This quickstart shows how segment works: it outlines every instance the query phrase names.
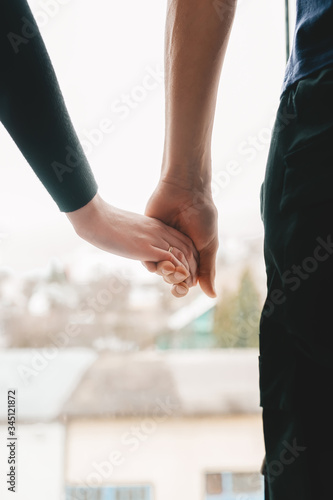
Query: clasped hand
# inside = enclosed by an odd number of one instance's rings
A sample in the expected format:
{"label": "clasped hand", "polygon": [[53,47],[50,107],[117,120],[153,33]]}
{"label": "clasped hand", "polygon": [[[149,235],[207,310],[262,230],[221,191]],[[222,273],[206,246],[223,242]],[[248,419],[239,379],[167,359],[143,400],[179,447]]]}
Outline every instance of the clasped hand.
{"label": "clasped hand", "polygon": [[147,205],[145,215],[140,215],[117,208],[106,203],[98,194],[86,205],[78,210],[66,214],[70,220],[77,234],[88,242],[101,249],[125,257],[140,260],[149,271],[161,275],[166,282],[172,285],[172,294],[177,297],[185,296],[189,289],[199,282],[203,291],[210,297],[216,297],[214,285],[215,273],[215,259],[218,246],[217,229],[217,212],[210,195],[203,193],[197,193],[160,181]]}

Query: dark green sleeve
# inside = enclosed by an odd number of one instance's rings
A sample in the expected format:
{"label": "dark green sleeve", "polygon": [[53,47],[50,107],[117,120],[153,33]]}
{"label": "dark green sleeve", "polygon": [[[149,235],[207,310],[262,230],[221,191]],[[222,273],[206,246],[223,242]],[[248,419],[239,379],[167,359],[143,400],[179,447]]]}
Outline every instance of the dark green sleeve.
{"label": "dark green sleeve", "polygon": [[[58,206],[61,211],[66,212],[74,211],[88,203],[98,191],[95,179],[72,124],[48,54],[28,4],[25,0],[0,0],[0,119],[20,150]],[[61,31],[59,31],[59,43],[61,43]]]}

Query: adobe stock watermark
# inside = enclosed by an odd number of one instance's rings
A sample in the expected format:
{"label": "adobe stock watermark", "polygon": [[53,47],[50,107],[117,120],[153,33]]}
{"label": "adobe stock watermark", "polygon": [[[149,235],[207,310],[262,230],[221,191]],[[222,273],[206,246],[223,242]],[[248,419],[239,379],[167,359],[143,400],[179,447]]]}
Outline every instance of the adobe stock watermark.
{"label": "adobe stock watermark", "polygon": [[67,347],[72,339],[78,336],[82,332],[81,323],[92,322],[95,320],[97,313],[101,313],[107,310],[115,296],[123,291],[128,282],[127,277],[119,273],[111,275],[107,288],[101,288],[94,297],[88,297],[76,314],[77,317],[68,323],[66,325],[62,331],[48,335],[51,345],[50,347],[45,347],[41,349],[32,351],[32,355],[28,363],[17,365],[17,371],[24,385],[27,386],[35,380],[37,376],[41,374],[59,354],[59,350]]}
{"label": "adobe stock watermark", "polygon": [[80,142],[87,157],[89,157],[95,148],[101,145],[105,136],[113,132],[119,127],[121,123],[128,119],[142,107],[144,103],[154,91],[162,86],[164,79],[164,70],[162,65],[158,63],[154,65],[149,65],[145,67],[145,72],[138,82],[132,86],[129,90],[123,92],[113,100],[109,106],[109,115],[103,117],[96,126],[91,129],[85,129],[79,134]]}
{"label": "adobe stock watermark", "polygon": [[253,335],[254,330],[258,330],[258,336],[259,334],[259,330],[260,310],[256,311],[252,311],[248,316],[241,324],[238,330],[237,334],[232,333],[228,332],[223,336],[223,340],[227,343],[227,347],[232,347],[236,345],[238,341],[243,341],[246,343]]}
{"label": "adobe stock watermark", "polygon": [[258,155],[264,151],[270,145],[272,133],[274,126],[276,132],[280,132],[291,123],[296,118],[296,114],[290,112],[285,105],[283,108],[278,110],[278,112],[273,114],[269,121],[268,125],[261,128],[254,134],[250,135],[239,143],[237,147],[237,153],[233,159],[229,161],[224,168],[218,170],[214,170],[212,174],[212,191],[215,198],[219,196],[225,188],[229,185],[232,180],[243,172],[244,168],[244,163],[251,164],[257,159]]}
{"label": "adobe stock watermark", "polygon": [[293,464],[300,455],[303,452],[308,448],[298,444],[295,437],[290,445],[286,440],[282,441],[283,448],[277,460],[271,460],[268,464],[266,460],[264,471],[264,474],[268,483],[273,483],[279,475],[280,476],[284,471],[286,466]]}
{"label": "adobe stock watermark", "polygon": [[286,289],[293,292],[297,291],[305,280],[308,280],[311,274],[315,273],[319,267],[321,262],[326,261],[333,253],[333,243],[331,233],[326,237],[326,242],[320,235],[316,239],[317,245],[314,249],[313,254],[304,258],[300,264],[294,264],[281,275],[283,290],[278,288],[271,291],[266,300],[264,305],[262,314],[268,318],[274,311],[276,306],[284,303],[287,298],[285,292]]}
{"label": "adobe stock watermark", "polygon": [[233,15],[236,5],[238,9],[240,7],[239,6],[243,4],[244,0],[213,0],[212,5],[220,20],[221,21],[228,21],[231,15]]}
{"label": "adobe stock watermark", "polygon": [[[108,137],[120,127],[122,123],[139,110],[143,104],[155,90],[161,86],[164,80],[164,72],[163,68],[159,63],[154,66],[146,66],[144,75],[138,83],[134,85],[127,91],[122,92],[109,106],[110,110],[109,114],[100,119],[94,127],[82,130],[79,134],[79,141],[85,155],[89,158],[94,151],[103,144],[106,137]],[[75,149],[67,144],[64,153],[64,160],[57,159],[52,162],[51,166],[59,182],[63,182],[64,175],[71,172],[80,165],[83,160],[81,151]]]}
{"label": "adobe stock watermark", "polygon": [[45,26],[49,21],[51,19],[55,18],[61,10],[62,6],[66,5],[73,0],[39,0],[38,4],[40,8],[39,10],[34,10],[33,14],[35,22],[32,20],[24,16],[21,19],[22,24],[19,32],[10,32],[7,34],[7,38],[15,54],[18,54],[23,47],[28,44],[30,40],[34,38],[39,32],[38,28]]}
{"label": "adobe stock watermark", "polygon": [[84,478],[79,478],[80,486],[73,488],[73,496],[69,496],[71,500],[76,500],[80,499],[80,490],[86,494],[85,499],[94,498],[90,496],[90,492],[85,488],[91,488],[101,486],[111,479],[118,468],[125,464],[131,455],[139,450],[144,444],[157,430],[159,423],[163,422],[174,415],[179,408],[179,403],[175,401],[169,395],[164,399],[156,398],[154,407],[150,416],[145,417],[138,423],[132,426],[120,436],[120,445],[119,449],[111,450],[107,457],[102,461],[98,462],[94,461],[91,464],[91,472]]}
{"label": "adobe stock watermark", "polygon": [[249,490],[252,493],[240,493],[235,496],[235,500],[252,500],[254,495],[257,499],[257,495],[261,493],[263,491],[264,487],[264,481],[261,473],[259,471],[251,474],[247,482]]}

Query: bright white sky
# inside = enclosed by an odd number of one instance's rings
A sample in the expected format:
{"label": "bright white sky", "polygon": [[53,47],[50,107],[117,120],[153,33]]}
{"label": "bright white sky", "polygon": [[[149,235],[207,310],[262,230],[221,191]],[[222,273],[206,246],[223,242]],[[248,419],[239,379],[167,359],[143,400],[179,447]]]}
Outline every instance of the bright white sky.
{"label": "bright white sky", "polygon": [[[100,144],[89,146],[88,157],[100,188],[101,195],[110,203],[128,210],[143,212],[146,201],[158,180],[162,153],[164,116],[164,92],[159,70],[163,67],[163,44],[166,1],[147,0],[119,2],[107,0],[62,0],[62,5],[55,0],[53,9],[47,12],[47,0],[29,0],[36,17],[53,63],[74,124],[80,138],[87,142],[87,135],[105,119],[113,121],[114,131],[104,135]],[[285,65],[284,12],[284,1],[240,0],[222,76],[216,113],[213,143],[214,195],[219,211],[221,244],[229,238],[261,237],[262,227],[259,212],[259,190],[263,177],[268,148],[269,133],[278,103]],[[1,172],[0,193],[0,265],[8,266],[19,272],[45,265],[54,255],[65,260],[76,252],[91,249],[75,235],[65,215],[60,212],[4,129],[0,128],[0,168]],[[121,113],[114,103],[125,94],[130,94],[133,107]],[[231,162],[238,162],[238,173],[227,180],[225,172]],[[120,265],[122,258],[106,256]],[[146,75],[154,71],[157,75],[155,81]],[[143,83],[155,88],[143,90]],[[248,145],[255,139],[255,146]]]}

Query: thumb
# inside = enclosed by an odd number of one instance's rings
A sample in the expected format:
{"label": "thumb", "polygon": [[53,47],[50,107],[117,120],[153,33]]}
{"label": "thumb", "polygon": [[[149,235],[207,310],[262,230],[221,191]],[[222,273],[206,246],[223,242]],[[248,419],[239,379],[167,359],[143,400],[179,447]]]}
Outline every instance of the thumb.
{"label": "thumb", "polygon": [[216,265],[216,260],[217,248],[213,247],[215,248],[206,249],[200,252],[199,278],[200,287],[205,294],[213,299],[217,296],[215,287]]}

